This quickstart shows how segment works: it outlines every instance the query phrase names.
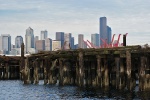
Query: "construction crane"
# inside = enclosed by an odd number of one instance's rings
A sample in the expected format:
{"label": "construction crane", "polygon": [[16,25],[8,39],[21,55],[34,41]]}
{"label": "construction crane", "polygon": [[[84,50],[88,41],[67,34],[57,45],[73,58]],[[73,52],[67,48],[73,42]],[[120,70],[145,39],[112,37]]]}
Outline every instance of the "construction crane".
{"label": "construction crane", "polygon": [[120,35],[119,33],[117,43],[115,45],[114,43],[114,47],[118,47],[118,46],[120,39],[121,33]]}
{"label": "construction crane", "polygon": [[87,41],[91,46],[92,48],[96,48],[98,47],[94,46],[94,44],[87,40]]}
{"label": "construction crane", "polygon": [[85,43],[90,49],[91,47],[87,42],[83,40],[84,44]]}
{"label": "construction crane", "polygon": [[108,45],[106,41],[108,39],[105,40],[101,38],[100,38],[103,43],[103,46],[100,46],[106,48]]}
{"label": "construction crane", "polygon": [[114,33],[110,44],[109,47],[113,47],[112,46],[114,39],[115,35]]}

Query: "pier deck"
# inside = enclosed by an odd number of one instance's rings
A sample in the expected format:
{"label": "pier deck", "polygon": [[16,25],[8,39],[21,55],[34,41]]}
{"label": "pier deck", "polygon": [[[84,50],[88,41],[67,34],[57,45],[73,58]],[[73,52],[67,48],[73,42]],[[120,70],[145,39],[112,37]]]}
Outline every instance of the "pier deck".
{"label": "pier deck", "polygon": [[136,45],[138,46],[129,46],[112,48],[88,49],[65,50],[51,51],[42,51],[36,54],[32,54],[28,56],[24,57],[24,51],[22,51],[22,56],[20,57],[4,56],[0,56],[0,78],[1,80],[8,79],[21,79],[24,83],[25,84],[33,83],[34,84],[38,84],[39,80],[42,79],[44,80],[44,84],[56,84],[58,79],[59,81],[59,85],[76,85],[82,87],[89,87],[104,88],[109,89],[107,88],[112,87],[118,89],[125,89],[132,90],[134,89],[136,85],[136,81],[139,81],[139,90],[150,90],[150,48],[146,47],[142,48],[143,47]]}

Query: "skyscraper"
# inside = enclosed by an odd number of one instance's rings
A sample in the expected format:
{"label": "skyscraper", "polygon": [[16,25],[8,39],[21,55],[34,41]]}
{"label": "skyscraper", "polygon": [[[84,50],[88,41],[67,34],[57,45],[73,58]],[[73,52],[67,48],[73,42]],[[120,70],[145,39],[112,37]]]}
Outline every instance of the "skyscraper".
{"label": "skyscraper", "polygon": [[45,41],[45,50],[48,51],[52,51],[52,39],[48,38],[46,38]]}
{"label": "skyscraper", "polygon": [[61,41],[61,48],[64,44],[64,32],[56,32],[56,39],[57,41]]}
{"label": "skyscraper", "polygon": [[75,49],[74,41],[74,37],[71,37],[71,49]]}
{"label": "skyscraper", "polygon": [[64,36],[64,41],[65,45],[64,43],[64,49],[70,49],[71,45],[71,36],[72,38],[71,33],[65,33]]}
{"label": "skyscraper", "polygon": [[[107,27],[107,18],[105,17],[101,17],[100,20],[100,45],[104,44],[104,40],[107,44],[110,44],[111,40],[111,29],[108,25]],[[103,41],[102,42],[102,40],[103,40]]]}
{"label": "skyscraper", "polygon": [[0,37],[0,48],[3,52],[5,54],[9,54],[9,53],[11,50],[11,36],[8,34],[2,34]]}
{"label": "skyscraper", "polygon": [[21,48],[21,44],[23,43],[23,37],[21,36],[16,36],[15,41],[15,48]]}
{"label": "skyscraper", "polygon": [[108,25],[107,27],[107,34],[108,38],[107,36],[108,40],[109,41],[107,41],[109,45],[111,42],[112,32],[110,27]]}
{"label": "skyscraper", "polygon": [[99,39],[99,34],[95,33],[96,34],[91,34],[91,43],[95,46],[99,47],[99,43],[100,37]]}
{"label": "skyscraper", "polygon": [[41,51],[41,50],[45,50],[45,40],[37,40],[35,44],[36,46],[36,50]]}
{"label": "skyscraper", "polygon": [[34,35],[33,30],[30,26],[27,30],[26,28],[25,42],[26,48],[26,53],[30,52],[30,49],[35,47],[33,46],[35,45],[34,42]]}
{"label": "skyscraper", "polygon": [[46,30],[45,31],[41,31],[41,40],[45,40],[48,36],[48,34]]}
{"label": "skyscraper", "polygon": [[[34,39],[34,44],[35,44],[38,39],[39,41],[39,36],[35,36]],[[34,45],[34,49],[35,47],[36,49],[36,45]]]}
{"label": "skyscraper", "polygon": [[83,43],[84,37],[84,35],[83,34],[79,34],[78,37],[78,48],[85,48],[84,41]]}
{"label": "skyscraper", "polygon": [[107,18],[105,17],[101,17],[100,20],[100,45],[104,44],[103,43],[101,39],[106,40],[107,40],[108,36],[107,35]]}

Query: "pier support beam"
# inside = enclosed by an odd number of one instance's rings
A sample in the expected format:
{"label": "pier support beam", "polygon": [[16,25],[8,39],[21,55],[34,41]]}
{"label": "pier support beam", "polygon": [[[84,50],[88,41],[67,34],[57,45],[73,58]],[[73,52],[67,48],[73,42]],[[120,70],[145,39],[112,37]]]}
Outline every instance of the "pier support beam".
{"label": "pier support beam", "polygon": [[126,75],[127,73],[127,88],[128,90],[132,90],[133,89],[135,84],[134,85],[135,82],[133,78],[132,80],[131,74],[132,70],[131,61],[131,55],[130,51],[126,51],[126,64],[127,70]]}
{"label": "pier support beam", "polygon": [[39,64],[38,60],[35,60],[34,65],[34,83],[37,84],[39,83],[39,75],[38,74]]}
{"label": "pier support beam", "polygon": [[29,61],[28,56],[25,60],[25,66],[23,70],[23,74],[22,72],[23,76],[24,85],[25,84],[29,84],[30,83],[29,78],[30,75],[28,74],[30,73],[29,70]]}
{"label": "pier support beam", "polygon": [[47,74],[48,68],[47,69],[48,65],[47,67],[48,63],[48,59],[46,57],[44,60],[44,66],[43,64],[44,68],[44,84],[47,84],[48,82],[48,78],[47,80],[48,76],[48,72]]}
{"label": "pier support beam", "polygon": [[101,68],[101,59],[100,55],[97,55],[97,86],[100,87],[101,87],[101,75],[102,77],[101,73],[102,75]]}
{"label": "pier support beam", "polygon": [[79,52],[79,85],[80,87],[84,86],[84,65],[83,52]]}
{"label": "pier support beam", "polygon": [[109,87],[109,75],[108,70],[109,72],[108,67],[107,57],[105,57],[104,60],[104,85],[105,89],[108,89]]}

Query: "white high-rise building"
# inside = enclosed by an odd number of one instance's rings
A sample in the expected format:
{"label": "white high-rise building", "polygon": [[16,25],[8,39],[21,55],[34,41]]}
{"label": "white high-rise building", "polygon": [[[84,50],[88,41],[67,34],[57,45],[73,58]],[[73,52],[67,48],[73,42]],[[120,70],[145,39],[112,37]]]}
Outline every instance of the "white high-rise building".
{"label": "white high-rise building", "polygon": [[45,40],[48,36],[48,34],[46,30],[45,31],[41,31],[41,40]]}
{"label": "white high-rise building", "polygon": [[70,49],[71,45],[71,33],[65,33],[64,36],[64,41],[65,45],[64,43],[64,49]]}
{"label": "white high-rise building", "polygon": [[30,26],[28,29],[26,29],[25,41],[26,53],[29,53],[32,47],[33,50],[35,44],[34,43],[34,35],[33,30]]}
{"label": "white high-rise building", "polygon": [[0,50],[3,51],[3,54],[9,54],[9,53],[11,50],[11,36],[8,34],[2,34],[0,37]]}

